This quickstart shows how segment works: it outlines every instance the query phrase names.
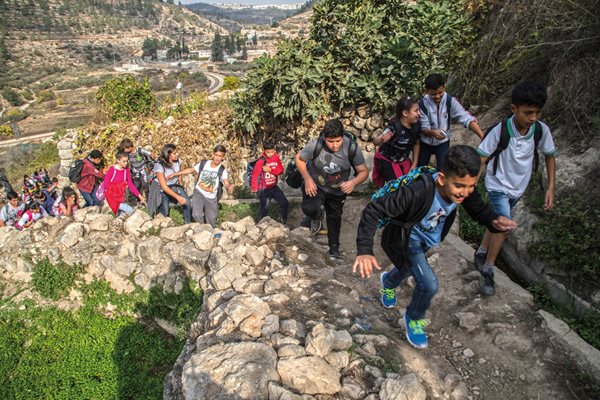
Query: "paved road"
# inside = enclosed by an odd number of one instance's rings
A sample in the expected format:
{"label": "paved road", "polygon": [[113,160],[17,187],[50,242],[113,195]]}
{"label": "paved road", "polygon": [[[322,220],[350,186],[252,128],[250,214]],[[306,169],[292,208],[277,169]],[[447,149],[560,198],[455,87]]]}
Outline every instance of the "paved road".
{"label": "paved road", "polygon": [[27,143],[36,141],[40,141],[47,138],[52,137],[55,133],[54,131],[50,132],[39,134],[28,136],[24,136],[17,138],[0,141],[0,147],[7,147],[17,145],[23,143]]}
{"label": "paved road", "polygon": [[224,76],[211,72],[202,71],[206,77],[207,77],[210,82],[210,85],[208,89],[209,94],[212,94],[219,91],[223,86],[224,82]]}

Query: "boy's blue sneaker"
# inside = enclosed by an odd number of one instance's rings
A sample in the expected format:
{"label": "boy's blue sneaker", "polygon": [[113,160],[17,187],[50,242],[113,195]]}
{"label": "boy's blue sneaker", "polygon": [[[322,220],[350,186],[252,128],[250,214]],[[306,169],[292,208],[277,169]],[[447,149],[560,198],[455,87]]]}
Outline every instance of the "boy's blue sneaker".
{"label": "boy's blue sneaker", "polygon": [[395,307],[396,303],[396,296],[395,289],[386,289],[384,282],[385,278],[389,272],[384,272],[380,274],[380,279],[382,288],[380,289],[381,297],[381,301],[384,307],[391,308]]}
{"label": "boy's blue sneaker", "polygon": [[481,272],[482,271],[486,261],[487,255],[486,253],[477,253],[477,250],[474,255],[474,264],[476,269]]}
{"label": "boy's blue sneaker", "polygon": [[427,321],[423,319],[419,320],[411,320],[405,312],[403,320],[404,319],[406,335],[408,342],[414,347],[418,349],[424,349],[428,347],[427,336],[424,328],[428,325]]}

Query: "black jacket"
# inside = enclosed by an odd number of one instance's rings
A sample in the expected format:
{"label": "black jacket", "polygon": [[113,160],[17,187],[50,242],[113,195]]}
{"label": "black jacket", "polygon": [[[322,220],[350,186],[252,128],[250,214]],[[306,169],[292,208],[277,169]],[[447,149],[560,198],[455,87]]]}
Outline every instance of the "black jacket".
{"label": "black jacket", "polygon": [[[390,228],[396,231],[394,236],[396,243],[387,244],[399,249],[405,254],[411,232],[415,224],[424,218],[431,207],[434,198],[436,187],[432,174],[425,174],[419,179],[409,185],[400,187],[397,191],[371,201],[363,211],[357,234],[357,255],[373,255],[374,236],[376,232],[378,222],[381,218],[388,217],[392,219],[386,229]],[[483,201],[476,189],[472,194],[465,199],[462,204],[470,217],[486,227],[492,232],[499,232],[490,224],[499,216]],[[441,238],[444,239],[451,227],[456,215],[456,209],[445,220]],[[387,237],[384,232],[383,241]],[[383,242],[381,246],[387,247]]]}

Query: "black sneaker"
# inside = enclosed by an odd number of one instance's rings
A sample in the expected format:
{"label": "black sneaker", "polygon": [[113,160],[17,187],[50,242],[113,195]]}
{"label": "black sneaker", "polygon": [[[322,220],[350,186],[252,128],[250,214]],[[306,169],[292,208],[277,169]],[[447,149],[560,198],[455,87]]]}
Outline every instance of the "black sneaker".
{"label": "black sneaker", "polygon": [[480,281],[480,293],[484,296],[491,296],[495,295],[495,291],[494,271],[487,271],[481,272]]}
{"label": "black sneaker", "polygon": [[480,272],[482,271],[486,261],[487,255],[486,253],[477,253],[477,250],[474,255],[474,264],[476,269]]}
{"label": "black sneaker", "polygon": [[310,229],[313,234],[317,234],[322,228],[322,211],[317,218],[311,220],[310,227]]}
{"label": "black sneaker", "polygon": [[341,256],[339,250],[337,249],[330,249],[329,252],[329,256],[332,261],[341,260]]}
{"label": "black sneaker", "polygon": [[311,220],[308,216],[304,215],[300,223],[300,226],[303,227],[310,228],[311,224]]}

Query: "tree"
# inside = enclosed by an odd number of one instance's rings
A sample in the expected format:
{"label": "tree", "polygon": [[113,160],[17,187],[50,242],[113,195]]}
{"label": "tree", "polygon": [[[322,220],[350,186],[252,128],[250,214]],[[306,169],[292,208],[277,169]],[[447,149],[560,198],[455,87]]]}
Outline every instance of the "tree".
{"label": "tree", "polygon": [[229,42],[228,46],[224,46],[226,47],[229,54],[231,55],[235,53],[236,51],[236,39],[234,34],[230,34],[229,38]]}
{"label": "tree", "polygon": [[113,121],[124,120],[130,120],[137,117],[149,115],[153,110],[156,100],[149,83],[148,78],[141,82],[136,81],[134,77],[130,75],[120,77],[113,78],[100,87],[96,95],[96,98],[100,105],[100,109]]}
{"label": "tree", "polygon": [[219,32],[217,32],[214,37],[211,47],[211,57],[212,61],[219,62],[223,62],[224,58],[224,52],[221,40],[221,36]]}
{"label": "tree", "polygon": [[257,46],[257,41],[258,43],[256,32],[252,38],[252,42],[253,46]]}
{"label": "tree", "polygon": [[241,60],[246,60],[248,59],[248,55],[246,45],[244,44],[242,48],[242,53],[240,57]]}
{"label": "tree", "polygon": [[230,55],[232,54],[229,49],[230,49],[230,38],[229,36],[225,36],[223,40],[223,48],[225,52]]}
{"label": "tree", "polygon": [[143,48],[143,57],[151,57],[156,60],[157,55],[157,51],[159,48],[159,43],[157,39],[147,38],[146,38],[143,43],[142,50]]}

